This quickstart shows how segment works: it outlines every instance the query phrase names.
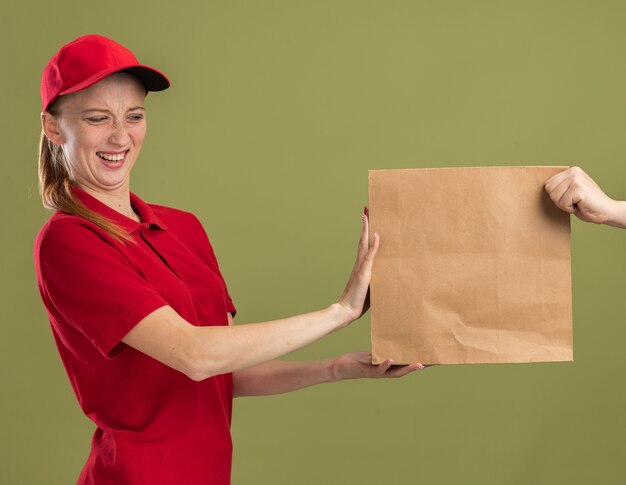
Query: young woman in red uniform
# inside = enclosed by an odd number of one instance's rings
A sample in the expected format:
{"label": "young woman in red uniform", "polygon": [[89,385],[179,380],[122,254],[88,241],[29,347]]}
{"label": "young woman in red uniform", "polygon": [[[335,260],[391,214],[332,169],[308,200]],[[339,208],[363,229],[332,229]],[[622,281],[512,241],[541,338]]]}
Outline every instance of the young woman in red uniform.
{"label": "young woman in red uniform", "polygon": [[324,382],[367,377],[399,377],[424,367],[420,363],[396,368],[390,360],[373,367],[368,352],[349,353],[327,361],[291,362],[275,359],[311,343],[359,318],[367,309],[367,294],[373,260],[380,242],[376,235],[368,241],[368,217],[364,214],[357,259],[347,285],[338,301],[319,311],[267,322],[233,326],[234,307],[204,228],[192,213],[143,201],[130,190],[130,174],[146,135],[145,97],[148,92],[167,89],[170,81],[156,69],[141,65],[128,49],[103,36],[87,35],[63,46],[47,65],[42,76],[42,132],[39,162],[40,189],[44,206],[55,211],[36,236],[34,254],[39,289],[62,361],[83,411],[97,425],[89,457],[78,479],[79,484],[221,485],[230,483],[232,445],[230,431],[232,397],[281,393]]}

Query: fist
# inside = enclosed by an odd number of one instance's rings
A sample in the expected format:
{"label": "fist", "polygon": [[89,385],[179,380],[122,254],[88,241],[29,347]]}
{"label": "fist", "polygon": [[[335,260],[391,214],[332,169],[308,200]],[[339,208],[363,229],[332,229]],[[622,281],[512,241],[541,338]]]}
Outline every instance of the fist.
{"label": "fist", "polygon": [[594,181],[580,167],[572,167],[567,170],[559,173],[550,178],[545,184],[545,189],[553,202],[561,209],[576,216],[583,221],[599,224],[607,223],[611,218],[614,207],[617,202],[607,196]]}

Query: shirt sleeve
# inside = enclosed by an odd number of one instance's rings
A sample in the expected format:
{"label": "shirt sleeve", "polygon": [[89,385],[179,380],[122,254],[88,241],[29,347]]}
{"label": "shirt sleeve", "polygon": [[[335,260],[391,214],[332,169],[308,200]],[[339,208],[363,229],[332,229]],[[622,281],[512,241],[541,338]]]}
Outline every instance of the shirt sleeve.
{"label": "shirt sleeve", "polygon": [[233,314],[233,318],[236,314],[236,308],[230,295],[225,281],[221,272],[213,249],[207,234],[200,220],[193,213],[189,212],[192,217],[193,222],[196,226],[196,231],[200,240],[203,254],[205,258],[214,270],[221,280],[224,286],[225,295],[227,303],[227,311]]}
{"label": "shirt sleeve", "polygon": [[85,225],[67,223],[50,228],[42,237],[38,246],[38,285],[46,308],[62,322],[70,325],[81,333],[106,357],[112,357],[121,349],[116,349],[122,338],[140,321],[155,310],[168,304],[148,283],[142,276],[140,269],[135,267],[112,242]]}

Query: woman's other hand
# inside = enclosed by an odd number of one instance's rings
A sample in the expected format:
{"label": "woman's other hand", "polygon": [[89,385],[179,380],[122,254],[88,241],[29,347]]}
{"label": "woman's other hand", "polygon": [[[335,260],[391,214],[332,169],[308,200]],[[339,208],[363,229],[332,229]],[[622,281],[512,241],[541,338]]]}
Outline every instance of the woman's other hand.
{"label": "woman's other hand", "polygon": [[618,227],[626,227],[626,203],[609,198],[600,188],[591,177],[578,167],[572,167],[551,177],[545,184],[545,189],[553,202],[561,209],[576,216],[583,221],[599,224],[606,224]]}
{"label": "woman's other hand", "polygon": [[369,309],[369,286],[371,278],[373,261],[380,243],[380,238],[376,232],[373,234],[371,244],[369,238],[369,220],[366,208],[362,216],[362,227],[358,247],[356,260],[351,273],[347,284],[338,302],[339,306],[345,312],[347,324],[357,319]]}
{"label": "woman's other hand", "polygon": [[332,380],[336,381],[348,379],[367,378],[396,378],[404,376],[412,372],[428,367],[418,362],[408,365],[393,365],[393,361],[389,359],[378,365],[372,364],[372,355],[368,352],[352,352],[340,356],[335,359],[332,364]]}

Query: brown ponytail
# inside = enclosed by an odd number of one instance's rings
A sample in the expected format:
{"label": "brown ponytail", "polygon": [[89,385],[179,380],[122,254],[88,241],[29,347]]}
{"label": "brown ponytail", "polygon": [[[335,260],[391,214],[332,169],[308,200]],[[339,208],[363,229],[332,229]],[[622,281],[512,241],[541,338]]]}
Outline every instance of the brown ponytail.
{"label": "brown ponytail", "polygon": [[[130,234],[117,224],[109,219],[89,209],[76,198],[71,189],[71,181],[62,147],[51,142],[42,130],[40,141],[38,169],[39,179],[39,188],[43,205],[46,209],[59,210],[74,215],[80,216],[95,224],[107,232],[118,241],[123,243],[127,242],[136,243]],[[54,115],[58,113],[55,108],[55,102],[46,110]]]}

